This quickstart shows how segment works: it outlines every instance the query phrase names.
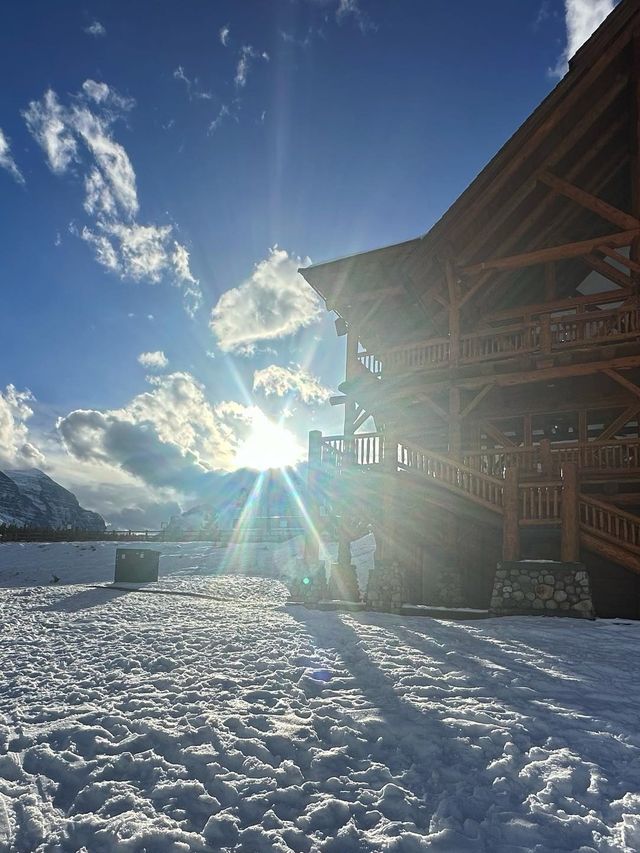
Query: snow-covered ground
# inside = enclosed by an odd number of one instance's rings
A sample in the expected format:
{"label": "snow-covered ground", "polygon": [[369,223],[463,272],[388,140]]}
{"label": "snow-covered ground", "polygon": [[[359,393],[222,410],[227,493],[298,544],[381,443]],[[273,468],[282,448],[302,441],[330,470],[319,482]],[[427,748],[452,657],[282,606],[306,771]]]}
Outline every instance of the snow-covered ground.
{"label": "snow-covered ground", "polygon": [[[196,543],[163,547],[161,587],[208,593],[216,598],[157,595],[80,586],[113,578],[113,546],[0,545],[0,678],[0,851],[146,851],[214,851],[328,853],[447,851],[636,851],[640,849],[640,623],[507,617],[466,623],[365,613],[345,614],[285,606],[286,589],[276,579],[216,574],[223,554]],[[62,584],[45,583],[54,572]]]}

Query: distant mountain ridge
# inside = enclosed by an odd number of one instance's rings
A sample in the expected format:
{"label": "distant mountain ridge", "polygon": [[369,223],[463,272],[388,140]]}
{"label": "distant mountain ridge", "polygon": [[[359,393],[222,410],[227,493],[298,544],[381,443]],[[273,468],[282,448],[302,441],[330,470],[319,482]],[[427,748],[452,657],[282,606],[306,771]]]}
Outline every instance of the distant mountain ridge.
{"label": "distant mountain ridge", "polygon": [[74,494],[63,487],[38,468],[0,470],[0,523],[56,529],[70,528],[95,532],[99,532],[105,529],[104,519],[97,513],[82,508]]}

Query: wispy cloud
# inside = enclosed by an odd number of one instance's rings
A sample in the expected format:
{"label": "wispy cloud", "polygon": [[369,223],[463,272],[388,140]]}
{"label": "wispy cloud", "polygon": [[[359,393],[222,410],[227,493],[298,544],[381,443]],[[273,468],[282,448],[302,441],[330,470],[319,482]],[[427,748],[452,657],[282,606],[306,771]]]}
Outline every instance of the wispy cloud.
{"label": "wispy cloud", "polygon": [[289,394],[298,398],[305,404],[324,403],[330,398],[331,391],[322,385],[318,379],[300,367],[289,368],[273,364],[254,372],[253,383],[253,390],[261,390],[266,396],[275,395],[281,398]]}
{"label": "wispy cloud", "polygon": [[191,79],[186,75],[182,66],[181,65],[173,71],[173,75],[174,79],[181,81],[185,84],[189,100],[211,100],[213,96],[211,92],[199,89],[199,81],[197,77]]}
{"label": "wispy cloud", "polygon": [[369,17],[362,9],[358,0],[339,0],[338,7],[336,11],[336,19],[339,23],[348,18],[352,18],[356,23],[359,28],[364,31],[376,28]]}
{"label": "wispy cloud", "polygon": [[254,351],[257,343],[287,336],[316,321],[320,314],[319,298],[296,271],[305,263],[299,258],[276,246],[270,250],[269,255],[256,265],[250,277],[237,287],[226,291],[221,297],[212,312],[210,325],[222,351],[250,354]]}
{"label": "wispy cloud", "polygon": [[237,88],[243,88],[246,84],[248,75],[255,60],[269,61],[269,55],[265,52],[260,52],[256,50],[250,45],[245,45],[241,48],[236,68],[234,82]]}
{"label": "wispy cloud", "polygon": [[103,24],[96,20],[94,20],[91,24],[84,28],[84,32],[91,35],[95,37],[101,37],[106,35],[106,29]]}
{"label": "wispy cloud", "polygon": [[24,177],[17,165],[11,153],[9,141],[0,127],[0,168],[7,170],[18,183],[22,184],[26,183]]}
{"label": "wispy cloud", "polygon": [[566,46],[557,64],[550,72],[554,76],[562,77],[568,71],[568,61],[611,12],[618,0],[565,0],[565,19],[567,35],[567,41]]}
{"label": "wispy cloud", "polygon": [[140,364],[147,369],[158,370],[162,370],[168,367],[169,363],[168,359],[163,351],[150,351],[141,353],[140,354],[137,359]]}
{"label": "wispy cloud", "polygon": [[182,288],[187,312],[191,315],[200,308],[201,296],[199,283],[190,270],[188,250],[173,237],[173,225],[153,224],[140,224],[137,219],[140,208],[135,171],[126,150],[113,136],[114,123],[135,104],[104,83],[86,80],[80,93],[66,106],[62,105],[54,91],[48,90],[41,100],[31,102],[24,113],[28,128],[42,147],[50,167],[57,175],[67,174],[72,163],[84,170],[85,210],[94,222],[72,230],[93,247],[97,261],[106,268],[124,278],[157,283],[167,274]]}
{"label": "wispy cloud", "polygon": [[227,47],[229,43],[230,29],[229,25],[223,25],[219,31],[219,37],[220,41],[223,46]]}
{"label": "wispy cloud", "polygon": [[211,121],[208,130],[210,134],[215,132],[220,126],[224,121],[225,119],[231,115],[231,111],[227,105],[223,104],[220,109],[215,119]]}

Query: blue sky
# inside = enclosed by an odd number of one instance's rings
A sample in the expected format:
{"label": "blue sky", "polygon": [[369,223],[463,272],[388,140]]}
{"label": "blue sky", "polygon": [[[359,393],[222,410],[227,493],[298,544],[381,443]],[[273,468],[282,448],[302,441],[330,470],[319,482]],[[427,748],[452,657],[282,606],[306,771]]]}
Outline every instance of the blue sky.
{"label": "blue sky", "polygon": [[308,430],[340,431],[341,411],[329,408],[326,398],[343,376],[343,341],[336,338],[332,320],[294,269],[309,260],[319,261],[414,237],[428,229],[555,84],[566,60],[614,3],[610,0],[496,0],[486,3],[439,0],[138,0],[134,3],[31,0],[0,9],[0,65],[4,82],[0,111],[0,250],[3,260],[0,365],[0,467],[40,466],[116,523],[157,521],[171,507],[194,500],[202,476],[243,466],[294,462],[303,455]]}

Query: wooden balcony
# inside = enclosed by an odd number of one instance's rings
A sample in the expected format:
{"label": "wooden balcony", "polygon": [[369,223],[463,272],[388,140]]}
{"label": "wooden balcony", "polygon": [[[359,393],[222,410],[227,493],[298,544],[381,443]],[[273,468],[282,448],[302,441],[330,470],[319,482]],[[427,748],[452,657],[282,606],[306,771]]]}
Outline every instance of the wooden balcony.
{"label": "wooden balcony", "polygon": [[[402,373],[435,369],[452,365],[470,365],[533,354],[548,355],[580,348],[609,345],[637,340],[640,330],[640,305],[624,305],[605,310],[579,310],[587,308],[587,304],[579,304],[571,313],[550,311],[507,325],[487,328],[460,336],[457,357],[452,356],[450,337],[433,338],[392,347],[376,354],[366,351],[358,353],[357,359],[365,369],[377,376]],[[609,301],[620,297],[608,296]]]}
{"label": "wooden balcony", "polygon": [[[559,478],[532,475],[533,465],[538,465],[539,447],[510,449],[504,452],[472,451],[459,461],[404,441],[388,443],[381,433],[323,437],[317,433],[318,456],[309,465],[330,466],[339,476],[346,467],[374,468],[384,466],[390,474],[410,472],[482,508],[499,519],[503,529],[503,551],[505,559],[518,559],[519,543],[519,528],[539,526],[561,528],[563,560],[579,559],[579,544],[640,573],[640,518],[611,504],[579,491],[579,483],[584,471],[597,469],[603,474],[616,474],[617,466],[637,468],[640,440],[605,443],[594,442],[551,448],[552,459],[559,467]],[[486,473],[487,466],[493,466],[490,473]]]}

